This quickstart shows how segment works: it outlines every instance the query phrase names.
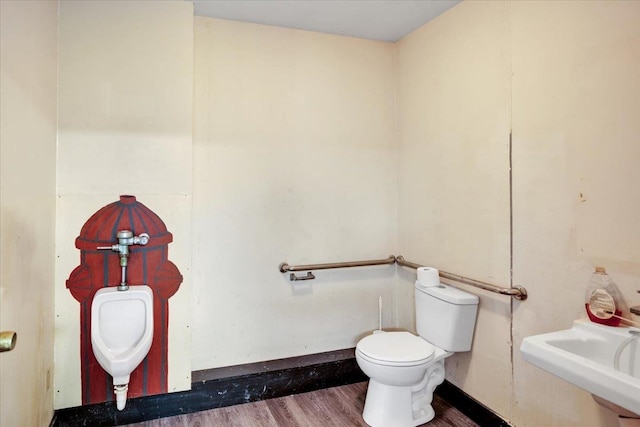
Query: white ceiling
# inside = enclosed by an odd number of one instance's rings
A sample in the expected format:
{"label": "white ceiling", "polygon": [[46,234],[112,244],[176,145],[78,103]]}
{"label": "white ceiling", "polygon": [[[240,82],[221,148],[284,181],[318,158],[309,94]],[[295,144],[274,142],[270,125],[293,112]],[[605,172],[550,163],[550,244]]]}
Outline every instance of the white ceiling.
{"label": "white ceiling", "polygon": [[321,32],[388,42],[396,41],[457,4],[462,0],[194,0],[195,15]]}

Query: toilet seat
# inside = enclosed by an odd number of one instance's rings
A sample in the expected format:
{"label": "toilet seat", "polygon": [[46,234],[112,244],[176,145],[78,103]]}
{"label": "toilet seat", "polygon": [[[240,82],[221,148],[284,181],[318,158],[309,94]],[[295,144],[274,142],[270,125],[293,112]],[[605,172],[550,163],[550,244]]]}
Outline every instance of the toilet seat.
{"label": "toilet seat", "polygon": [[356,351],[362,357],[372,363],[388,366],[414,366],[427,363],[434,358],[435,350],[434,346],[423,339],[408,332],[400,331],[402,332],[388,332],[370,335],[359,341],[356,347]]}

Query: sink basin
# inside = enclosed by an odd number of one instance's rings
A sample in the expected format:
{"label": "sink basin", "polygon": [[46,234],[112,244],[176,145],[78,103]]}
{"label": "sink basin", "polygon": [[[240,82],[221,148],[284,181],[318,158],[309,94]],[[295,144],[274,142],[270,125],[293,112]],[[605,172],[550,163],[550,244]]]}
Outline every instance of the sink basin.
{"label": "sink basin", "polygon": [[[520,351],[526,361],[552,374],[597,396],[636,414],[640,414],[640,329],[632,327],[614,327],[596,324],[586,319],[575,320],[571,329],[527,337],[523,340]],[[614,358],[618,349],[624,345],[619,355],[619,369],[614,369]],[[628,339],[634,335],[636,339]]]}

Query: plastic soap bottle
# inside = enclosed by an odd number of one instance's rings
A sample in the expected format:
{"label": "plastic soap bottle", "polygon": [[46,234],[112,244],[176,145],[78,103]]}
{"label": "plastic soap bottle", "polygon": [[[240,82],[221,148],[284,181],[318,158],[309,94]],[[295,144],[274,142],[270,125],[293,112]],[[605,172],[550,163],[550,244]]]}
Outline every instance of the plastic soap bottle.
{"label": "plastic soap bottle", "polygon": [[594,322],[611,326],[618,326],[621,321],[623,306],[623,301],[622,296],[618,288],[603,267],[596,267],[587,288],[585,299],[585,306],[589,319]]}

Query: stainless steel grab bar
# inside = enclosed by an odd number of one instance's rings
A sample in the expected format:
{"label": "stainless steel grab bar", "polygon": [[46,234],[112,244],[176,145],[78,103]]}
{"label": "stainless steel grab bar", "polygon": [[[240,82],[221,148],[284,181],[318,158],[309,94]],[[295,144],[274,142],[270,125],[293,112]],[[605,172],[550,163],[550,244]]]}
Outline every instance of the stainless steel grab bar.
{"label": "stainless steel grab bar", "polygon": [[358,261],[335,263],[315,264],[307,265],[291,266],[285,262],[281,263],[279,266],[279,271],[283,273],[291,271],[292,272],[296,271],[328,269],[341,268],[345,268],[365,266],[381,265],[388,264],[394,264],[396,261],[396,257],[391,254],[388,258],[376,260]]}
{"label": "stainless steel grab bar", "polygon": [[[290,272],[327,269],[380,265],[397,263],[398,265],[416,269],[423,266],[412,262],[406,261],[402,255],[397,256],[391,255],[388,258],[376,260],[358,261],[291,266],[288,263],[284,262],[279,265],[279,271],[283,273]],[[452,280],[495,293],[511,296],[518,300],[525,301],[528,295],[527,291],[524,287],[518,286],[511,288],[504,288],[440,270],[439,276],[446,279]],[[307,280],[315,278],[312,274],[302,277],[296,277],[292,273],[289,280]]]}
{"label": "stainless steel grab bar", "polygon": [[[468,278],[443,271],[439,270],[439,276],[443,278],[452,280],[495,293],[511,296],[519,300],[526,300],[528,295],[526,289],[520,286],[515,286],[512,288],[503,288],[487,283]],[[423,266],[412,262],[406,261],[402,255],[396,256],[396,262],[398,265],[416,269]]]}

